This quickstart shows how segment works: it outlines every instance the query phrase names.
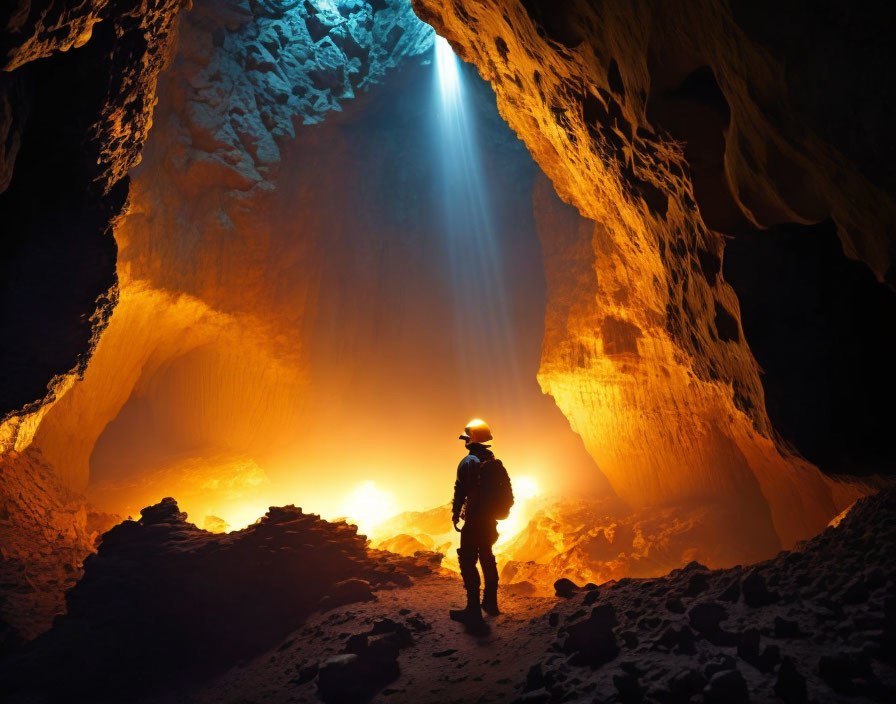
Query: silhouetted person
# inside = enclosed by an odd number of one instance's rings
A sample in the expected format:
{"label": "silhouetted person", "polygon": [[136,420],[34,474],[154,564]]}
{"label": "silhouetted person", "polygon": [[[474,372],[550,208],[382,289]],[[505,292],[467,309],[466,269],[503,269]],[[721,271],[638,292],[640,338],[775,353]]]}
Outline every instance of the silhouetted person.
{"label": "silhouetted person", "polygon": [[[458,558],[467,600],[465,609],[450,611],[450,618],[475,626],[483,622],[480,608],[493,615],[500,613],[497,602],[498,572],[492,548],[498,537],[497,521],[506,518],[513,503],[512,489],[506,470],[485,443],[493,439],[489,426],[484,421],[477,419],[469,423],[460,439],[464,441],[469,453],[459,464],[454,490],[452,518],[455,530],[461,532]],[[482,568],[484,586],[482,602],[480,606],[480,579],[477,560]],[[464,526],[458,530],[458,523],[463,518]]]}

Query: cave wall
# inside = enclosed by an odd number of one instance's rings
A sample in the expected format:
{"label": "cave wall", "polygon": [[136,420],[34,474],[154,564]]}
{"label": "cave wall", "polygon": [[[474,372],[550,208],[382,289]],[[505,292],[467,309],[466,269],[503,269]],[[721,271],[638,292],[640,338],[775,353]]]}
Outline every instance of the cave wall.
{"label": "cave wall", "polygon": [[4,590],[0,596],[0,650],[44,630],[61,607],[62,592],[80,576],[82,559],[94,548],[94,538],[107,521],[89,510],[82,494],[67,487],[56,472],[39,454],[26,451],[44,415],[83,373],[117,299],[116,245],[111,231],[127,207],[129,169],[137,163],[151,123],[157,76],[170,56],[181,0],[63,2],[6,2],[0,12],[0,217],[3,235],[0,244],[0,388],[0,572]]}
{"label": "cave wall", "polygon": [[[521,137],[562,198],[578,210],[577,238],[556,237],[552,223],[573,217],[540,206],[549,292],[548,315],[539,380],[560,406],[619,495],[635,505],[706,502],[737,508],[741,521],[772,549],[778,539],[785,546],[820,529],[836,510],[842,491],[799,455],[802,449],[783,437],[767,413],[766,389],[780,393],[752,352],[742,324],[738,296],[724,276],[725,235],[758,230],[784,221],[806,225],[831,218],[846,256],[860,258],[880,281],[890,276],[894,206],[875,145],[892,143],[879,116],[890,98],[887,90],[858,91],[845,76],[860,71],[864,53],[876,55],[885,44],[874,16],[850,10],[814,12],[796,2],[778,11],[745,3],[504,2],[446,4],[414,0],[415,10],[494,86],[502,114]],[[831,473],[843,467],[816,452],[811,458]],[[828,73],[843,77],[842,88],[831,90]],[[811,432],[827,432],[820,417]],[[565,276],[574,258],[575,281]],[[752,280],[761,285],[762,270]]]}
{"label": "cave wall", "polygon": [[116,292],[114,223],[124,210],[128,193],[127,171],[137,162],[151,122],[157,75],[169,57],[180,0],[128,1],[116,2],[11,2],[3,10],[4,29],[0,45],[4,71],[0,89],[0,140],[4,145],[0,175],[0,219],[4,224],[0,278],[0,322],[7,333],[0,349],[0,408],[2,448],[25,446],[36,422],[28,417],[49,404],[71,381],[71,375],[82,373],[114,303]]}

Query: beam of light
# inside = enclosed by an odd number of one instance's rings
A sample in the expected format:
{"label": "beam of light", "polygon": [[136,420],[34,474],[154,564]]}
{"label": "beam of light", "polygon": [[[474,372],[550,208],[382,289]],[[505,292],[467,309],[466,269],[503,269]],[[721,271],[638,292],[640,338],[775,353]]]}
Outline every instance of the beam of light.
{"label": "beam of light", "polygon": [[375,481],[368,480],[363,482],[347,496],[339,508],[339,512],[346,517],[348,521],[357,525],[360,532],[369,535],[374,527],[397,513],[395,499],[391,493],[377,487]]}
{"label": "beam of light", "polygon": [[503,254],[490,203],[495,195],[489,185],[477,136],[476,114],[467,95],[459,60],[444,37],[435,37],[437,141],[443,199],[442,228],[448,272],[453,295],[457,345],[456,351],[461,368],[479,381],[475,392],[490,404],[499,404],[504,407],[520,407],[521,381],[517,362],[518,354],[505,284]]}
{"label": "beam of light", "polygon": [[443,104],[449,104],[460,99],[460,74],[458,60],[445,37],[437,36],[435,40],[436,65],[439,85]]}

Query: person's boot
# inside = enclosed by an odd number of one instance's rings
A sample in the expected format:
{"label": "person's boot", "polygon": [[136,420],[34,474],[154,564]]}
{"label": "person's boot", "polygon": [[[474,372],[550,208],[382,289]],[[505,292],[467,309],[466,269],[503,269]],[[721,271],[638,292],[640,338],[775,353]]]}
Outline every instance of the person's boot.
{"label": "person's boot", "polygon": [[480,587],[480,577],[476,564],[478,557],[478,550],[457,549],[458,559],[462,578],[466,593],[467,603],[464,609],[449,610],[449,615],[451,619],[465,624],[470,632],[479,631],[484,625],[479,601]]}
{"label": "person's boot", "polygon": [[454,609],[449,611],[449,617],[453,620],[463,623],[468,626],[473,627],[483,622],[482,614],[480,608],[478,588],[475,592],[471,591],[467,591],[467,600],[465,609]]}
{"label": "person's boot", "polygon": [[497,587],[492,588],[488,587],[483,589],[483,596],[480,609],[490,615],[498,615],[501,613],[498,606],[497,599]]}
{"label": "person's boot", "polygon": [[498,573],[494,556],[490,550],[488,553],[479,555],[482,566],[484,586],[481,606],[482,610],[491,615],[498,615],[500,611],[497,603]]}

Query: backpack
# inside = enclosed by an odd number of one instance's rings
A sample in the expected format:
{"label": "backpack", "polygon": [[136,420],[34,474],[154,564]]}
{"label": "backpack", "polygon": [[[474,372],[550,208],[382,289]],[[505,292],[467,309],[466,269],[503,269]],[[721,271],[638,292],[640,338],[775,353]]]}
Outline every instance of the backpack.
{"label": "backpack", "polygon": [[478,482],[479,504],[484,514],[496,520],[503,520],[507,518],[514,503],[512,488],[509,476],[501,461],[496,458],[480,460]]}

